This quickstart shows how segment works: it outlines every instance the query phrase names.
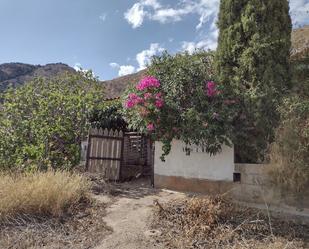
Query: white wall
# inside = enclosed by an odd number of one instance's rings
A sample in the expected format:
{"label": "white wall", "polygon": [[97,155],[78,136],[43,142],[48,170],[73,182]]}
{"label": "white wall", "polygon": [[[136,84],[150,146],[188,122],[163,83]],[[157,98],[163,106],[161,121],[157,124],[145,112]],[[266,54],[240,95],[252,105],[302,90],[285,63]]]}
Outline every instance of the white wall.
{"label": "white wall", "polygon": [[166,157],[166,161],[162,162],[160,158],[162,154],[162,142],[155,142],[155,153],[154,172],[156,175],[169,176],[177,176],[187,178],[195,178],[199,179],[233,181],[234,163],[234,147],[223,146],[221,153],[211,157],[208,153],[202,152],[202,148],[198,148],[197,146],[187,146],[192,150],[189,156],[183,151],[186,146],[182,141],[177,140],[173,140],[172,144],[172,148],[170,154]]}

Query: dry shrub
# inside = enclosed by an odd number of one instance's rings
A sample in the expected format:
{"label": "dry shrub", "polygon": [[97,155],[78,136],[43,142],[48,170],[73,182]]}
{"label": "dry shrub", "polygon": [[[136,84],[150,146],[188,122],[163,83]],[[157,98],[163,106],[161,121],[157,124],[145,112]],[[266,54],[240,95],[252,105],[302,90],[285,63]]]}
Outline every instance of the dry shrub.
{"label": "dry shrub", "polygon": [[79,203],[82,198],[86,197],[88,191],[90,187],[88,181],[82,176],[78,174],[74,174],[67,172],[47,172],[43,173],[37,172],[39,173],[27,174],[19,174],[15,175],[9,174],[0,174],[0,220],[13,218],[24,215],[49,215],[59,217]]}
{"label": "dry shrub", "polygon": [[302,226],[274,219],[269,222],[269,216],[251,208],[240,207],[221,197],[217,196],[218,197],[190,198],[179,199],[168,203],[155,213],[152,228],[162,230],[162,235],[155,239],[164,244],[165,248],[223,248],[227,249],[232,248],[237,248],[241,249],[250,248],[272,249],[281,248],[305,248],[305,239],[308,239],[309,227]]}
{"label": "dry shrub", "polygon": [[308,189],[309,185],[309,108],[309,100],[303,100],[298,97],[292,97],[286,99],[280,110],[282,117],[281,123],[277,130],[275,141],[271,147],[271,154],[270,175],[275,185],[289,191],[296,193],[300,193]]}

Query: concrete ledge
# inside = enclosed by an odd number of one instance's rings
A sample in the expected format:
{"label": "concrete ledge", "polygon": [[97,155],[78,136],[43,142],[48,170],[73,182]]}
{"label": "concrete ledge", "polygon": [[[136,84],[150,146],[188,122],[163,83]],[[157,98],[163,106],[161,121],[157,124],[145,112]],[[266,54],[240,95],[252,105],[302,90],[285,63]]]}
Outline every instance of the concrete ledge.
{"label": "concrete ledge", "polygon": [[207,194],[215,195],[218,194],[223,194],[228,192],[234,187],[233,182],[223,181],[216,181],[203,179],[191,178],[187,178],[176,176],[166,176],[155,174],[154,177],[154,186],[157,188],[164,188],[177,191],[187,192],[191,192]]}

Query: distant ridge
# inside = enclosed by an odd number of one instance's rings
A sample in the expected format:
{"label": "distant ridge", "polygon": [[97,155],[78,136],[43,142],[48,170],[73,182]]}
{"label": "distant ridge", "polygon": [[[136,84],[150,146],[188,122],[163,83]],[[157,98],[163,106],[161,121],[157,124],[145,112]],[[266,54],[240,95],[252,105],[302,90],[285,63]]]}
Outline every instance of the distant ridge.
{"label": "distant ridge", "polygon": [[65,72],[70,72],[74,74],[75,70],[67,65],[62,63],[55,63],[44,65],[33,65],[21,63],[5,63],[0,65],[0,92],[5,90],[10,86],[17,87],[24,84],[25,82],[30,81],[36,77],[53,77],[57,75],[61,74]]}

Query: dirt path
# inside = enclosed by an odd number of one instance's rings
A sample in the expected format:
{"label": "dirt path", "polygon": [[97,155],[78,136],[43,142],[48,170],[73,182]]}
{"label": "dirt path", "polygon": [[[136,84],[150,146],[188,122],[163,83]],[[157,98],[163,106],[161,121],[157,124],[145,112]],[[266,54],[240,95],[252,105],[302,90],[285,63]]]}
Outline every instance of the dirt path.
{"label": "dirt path", "polygon": [[[121,189],[116,190],[118,192],[116,199],[113,203],[107,210],[107,214],[104,221],[113,229],[113,233],[105,238],[102,242],[96,249],[152,249],[154,248],[159,249],[164,247],[156,243],[152,237],[152,233],[157,233],[160,231],[155,231],[149,230],[149,223],[154,205],[154,201],[157,200],[161,203],[167,202],[167,201],[184,196],[183,194],[175,192],[165,191],[157,191],[150,188],[148,183],[137,182],[132,184],[132,183],[125,185],[121,185]],[[99,201],[107,202],[106,196],[98,196]]]}

